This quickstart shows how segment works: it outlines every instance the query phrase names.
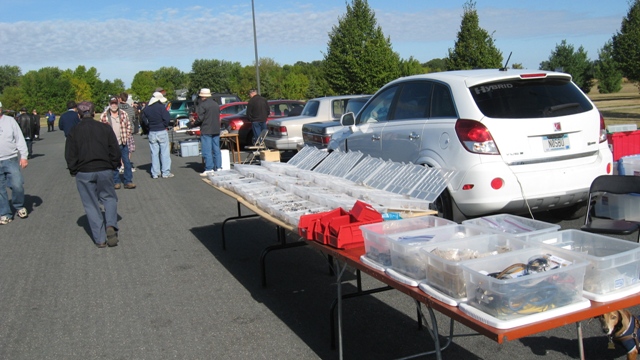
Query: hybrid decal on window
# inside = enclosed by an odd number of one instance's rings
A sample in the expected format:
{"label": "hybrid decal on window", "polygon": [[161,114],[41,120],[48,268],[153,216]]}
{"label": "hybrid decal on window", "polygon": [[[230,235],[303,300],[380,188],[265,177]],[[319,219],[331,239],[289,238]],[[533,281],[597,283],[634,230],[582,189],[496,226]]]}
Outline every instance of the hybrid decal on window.
{"label": "hybrid decal on window", "polygon": [[512,83],[506,83],[504,84],[484,85],[474,88],[475,93],[478,94],[488,93],[495,90],[510,89],[514,87]]}

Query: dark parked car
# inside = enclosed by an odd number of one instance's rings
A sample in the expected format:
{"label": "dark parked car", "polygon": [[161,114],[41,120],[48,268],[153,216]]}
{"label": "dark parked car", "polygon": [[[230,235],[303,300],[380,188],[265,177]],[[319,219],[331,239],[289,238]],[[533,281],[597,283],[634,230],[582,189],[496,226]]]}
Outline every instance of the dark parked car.
{"label": "dark parked car", "polygon": [[[252,143],[253,134],[251,124],[246,117],[246,109],[237,114],[226,117],[221,119],[221,128],[227,130],[231,133],[238,133],[241,147],[243,147]],[[305,102],[294,100],[269,100],[268,103],[270,107],[270,114],[267,121],[288,116],[290,112],[298,110],[304,106]]]}
{"label": "dark parked car", "polygon": [[[189,115],[195,111],[195,100],[174,100],[168,104],[167,109],[169,111],[171,119],[174,123],[176,119],[185,118],[189,118]],[[219,93],[213,93],[212,98],[220,105],[224,105],[230,103],[236,102],[240,102],[241,100],[238,96],[233,94]]]}

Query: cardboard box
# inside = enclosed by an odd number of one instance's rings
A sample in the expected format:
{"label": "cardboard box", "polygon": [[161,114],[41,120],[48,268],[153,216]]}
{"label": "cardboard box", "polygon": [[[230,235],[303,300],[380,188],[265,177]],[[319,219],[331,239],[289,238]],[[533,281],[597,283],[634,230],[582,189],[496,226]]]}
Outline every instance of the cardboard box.
{"label": "cardboard box", "polygon": [[280,162],[280,152],[277,150],[262,150],[264,151],[260,151],[260,159],[261,161]]}

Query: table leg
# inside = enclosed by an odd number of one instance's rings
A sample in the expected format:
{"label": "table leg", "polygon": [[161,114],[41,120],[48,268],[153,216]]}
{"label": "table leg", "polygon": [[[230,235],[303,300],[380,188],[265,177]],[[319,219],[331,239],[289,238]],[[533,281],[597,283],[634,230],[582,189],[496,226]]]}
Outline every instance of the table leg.
{"label": "table leg", "polygon": [[583,343],[583,336],[582,331],[581,322],[577,322],[576,324],[577,328],[577,333],[579,350],[580,358],[581,360],[585,360],[584,348]]}
{"label": "table leg", "polygon": [[291,248],[303,246],[307,246],[307,241],[305,240],[287,243],[285,229],[279,226],[276,226],[276,230],[279,244],[275,245],[269,246],[264,249],[260,257],[261,277],[263,287],[266,287],[266,256],[272,251]]}
{"label": "table leg", "polygon": [[224,220],[221,227],[221,232],[222,246],[223,250],[226,250],[226,245],[225,226],[228,221],[233,221],[242,219],[258,217],[260,215],[254,214],[246,215],[242,215],[241,210],[241,203],[237,201],[237,212],[238,216],[230,217]]}

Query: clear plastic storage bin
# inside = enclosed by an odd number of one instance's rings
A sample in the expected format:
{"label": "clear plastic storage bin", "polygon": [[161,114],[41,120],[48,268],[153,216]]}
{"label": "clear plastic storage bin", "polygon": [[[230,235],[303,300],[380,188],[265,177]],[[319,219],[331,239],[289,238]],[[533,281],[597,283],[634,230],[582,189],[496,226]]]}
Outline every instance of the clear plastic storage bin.
{"label": "clear plastic storage bin", "polygon": [[447,225],[457,225],[453,221],[433,216],[424,216],[415,218],[389,221],[366,225],[360,227],[363,233],[365,249],[365,255],[368,259],[386,267],[391,265],[391,253],[390,242],[393,241],[390,236],[394,234]]}
{"label": "clear plastic storage bin", "polygon": [[[544,312],[583,301],[582,290],[587,262],[569,252],[551,248],[528,248],[486,258],[466,262],[462,264],[466,284],[467,304],[495,318],[502,320],[510,320]],[[503,278],[494,278],[489,274],[501,274]]]}
{"label": "clear plastic storage bin", "polygon": [[640,271],[640,244],[626,240],[575,230],[564,230],[554,233],[544,234],[531,238],[530,241],[557,247],[564,251],[569,250],[576,253],[578,257],[582,258],[589,262],[586,272],[584,283],[584,296],[592,300],[603,301],[615,299],[618,292],[622,297],[640,291],[639,275]]}
{"label": "clear plastic storage bin", "polygon": [[504,233],[513,237],[526,238],[539,234],[549,232],[554,232],[560,229],[560,225],[508,214],[499,214],[497,215],[487,216],[463,221],[462,224],[468,224],[482,227],[486,227],[495,231]]}
{"label": "clear plastic storage bin", "polygon": [[419,282],[426,278],[427,258],[419,251],[421,247],[433,243],[465,238],[475,236],[496,233],[488,229],[464,225],[449,225],[432,228],[427,228],[406,232],[398,233],[390,235],[391,253],[391,267],[386,270],[388,275],[400,281],[412,286],[417,286]]}
{"label": "clear plastic storage bin", "polygon": [[458,240],[448,241],[424,246],[420,250],[428,260],[426,274],[426,284],[451,298],[460,300],[466,298],[466,284],[464,278],[464,274],[461,264],[470,260],[489,257],[533,246],[527,242],[500,234],[493,234]]}

